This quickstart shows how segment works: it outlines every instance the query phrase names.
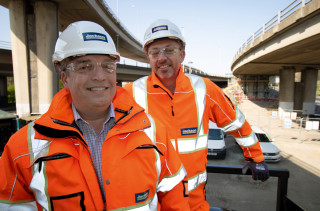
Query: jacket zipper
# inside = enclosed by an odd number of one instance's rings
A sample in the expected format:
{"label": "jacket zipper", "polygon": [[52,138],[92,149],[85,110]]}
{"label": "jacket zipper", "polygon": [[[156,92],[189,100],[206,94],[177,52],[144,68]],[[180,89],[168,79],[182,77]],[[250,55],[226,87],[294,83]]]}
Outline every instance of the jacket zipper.
{"label": "jacket zipper", "polygon": [[72,156],[71,155],[63,153],[60,153],[58,154],[47,157],[41,157],[35,161],[35,163],[39,163],[39,173],[41,170],[42,166],[42,162],[45,161],[49,161],[54,160],[67,158]]}
{"label": "jacket zipper", "polygon": [[150,149],[154,148],[157,152],[163,156],[163,153],[156,147],[158,146],[152,145],[147,145],[143,146],[140,146],[135,149]]}
{"label": "jacket zipper", "polygon": [[[160,88],[167,93],[167,94],[171,99],[172,102],[173,98],[165,89],[158,85],[153,85],[154,88]],[[171,105],[171,110],[172,116],[174,116],[173,105]]]}

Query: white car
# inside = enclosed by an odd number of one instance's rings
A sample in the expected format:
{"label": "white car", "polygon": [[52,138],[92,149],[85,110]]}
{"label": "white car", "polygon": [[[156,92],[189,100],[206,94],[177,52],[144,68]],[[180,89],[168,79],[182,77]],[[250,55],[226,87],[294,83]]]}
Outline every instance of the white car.
{"label": "white car", "polygon": [[260,143],[264,157],[266,162],[279,162],[281,159],[280,151],[279,150],[272,142],[272,141],[264,131],[258,127],[252,125],[251,127],[252,129],[255,133]]}
{"label": "white car", "polygon": [[210,121],[209,123],[208,142],[208,153],[207,157],[209,158],[224,159],[226,156],[226,147],[224,137],[224,133],[221,129],[216,126],[216,124]]}

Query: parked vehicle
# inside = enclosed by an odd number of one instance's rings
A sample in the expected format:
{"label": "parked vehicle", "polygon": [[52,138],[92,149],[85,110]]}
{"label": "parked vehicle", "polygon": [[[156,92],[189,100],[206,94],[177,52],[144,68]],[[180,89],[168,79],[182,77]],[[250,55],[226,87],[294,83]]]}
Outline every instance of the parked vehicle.
{"label": "parked vehicle", "polygon": [[226,156],[226,147],[224,137],[225,137],[224,133],[221,129],[216,126],[216,124],[210,121],[209,124],[208,143],[208,153],[207,157],[209,158],[220,159],[224,159]]}
{"label": "parked vehicle", "polygon": [[268,136],[261,128],[251,125],[253,126],[251,126],[257,137],[260,143],[264,157],[266,162],[279,162],[281,159],[281,157],[279,149],[273,144],[271,139]]}

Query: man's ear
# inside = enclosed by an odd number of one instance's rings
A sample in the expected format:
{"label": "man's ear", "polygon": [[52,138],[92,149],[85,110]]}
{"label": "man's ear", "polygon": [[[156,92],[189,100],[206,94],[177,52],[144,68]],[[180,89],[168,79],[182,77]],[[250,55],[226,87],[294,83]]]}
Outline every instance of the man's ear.
{"label": "man's ear", "polygon": [[179,63],[182,63],[184,61],[185,57],[185,51],[183,48],[180,52],[181,62]]}
{"label": "man's ear", "polygon": [[64,87],[64,88],[69,89],[68,86],[67,79],[68,81],[68,76],[66,72],[64,71],[62,71],[61,74],[61,80]]}

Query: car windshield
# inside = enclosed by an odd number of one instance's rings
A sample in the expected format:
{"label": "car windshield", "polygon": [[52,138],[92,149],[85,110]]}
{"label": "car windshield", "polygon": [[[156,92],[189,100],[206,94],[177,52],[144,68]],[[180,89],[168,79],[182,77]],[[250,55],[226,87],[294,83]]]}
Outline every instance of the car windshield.
{"label": "car windshield", "polygon": [[266,134],[262,134],[256,133],[256,135],[259,141],[262,142],[271,142],[267,136]]}
{"label": "car windshield", "polygon": [[221,129],[209,129],[208,139],[213,140],[222,140],[223,138],[223,134]]}

